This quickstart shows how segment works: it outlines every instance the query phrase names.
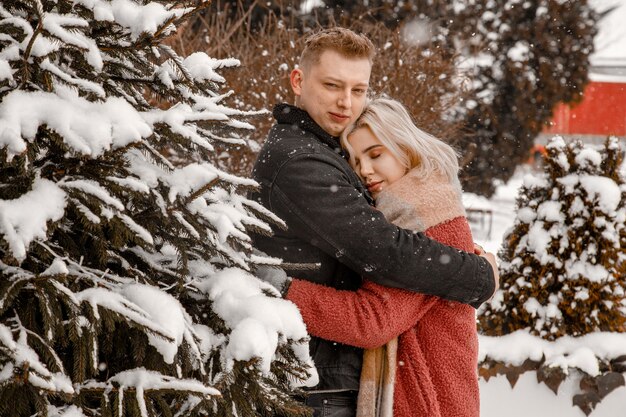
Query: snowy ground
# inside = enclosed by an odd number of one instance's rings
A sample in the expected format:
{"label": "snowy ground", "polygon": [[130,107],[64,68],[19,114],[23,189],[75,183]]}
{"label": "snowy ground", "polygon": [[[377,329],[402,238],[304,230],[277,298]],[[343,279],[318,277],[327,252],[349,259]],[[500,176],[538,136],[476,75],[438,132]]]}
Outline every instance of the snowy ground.
{"label": "snowy ground", "polygon": [[[481,379],[481,417],[499,417],[505,415],[509,417],[584,417],[585,415],[579,408],[572,405],[572,396],[578,391],[579,375],[573,373],[571,379],[563,383],[556,396],[546,385],[537,383],[535,372],[527,372],[521,376],[513,389],[504,375],[492,378],[487,382]],[[489,200],[469,194],[464,195],[464,202],[467,208],[482,209],[491,209],[492,215],[475,215],[471,225],[475,240],[488,251],[497,253],[500,248],[504,234],[512,226],[515,219],[515,200],[524,175],[529,173],[528,169],[521,169],[508,183],[498,187],[496,194]],[[590,417],[616,417],[624,414],[626,407],[626,387],[620,387],[607,396],[590,415]],[[626,174],[626,163],[622,168]],[[491,231],[488,230],[491,221]]]}

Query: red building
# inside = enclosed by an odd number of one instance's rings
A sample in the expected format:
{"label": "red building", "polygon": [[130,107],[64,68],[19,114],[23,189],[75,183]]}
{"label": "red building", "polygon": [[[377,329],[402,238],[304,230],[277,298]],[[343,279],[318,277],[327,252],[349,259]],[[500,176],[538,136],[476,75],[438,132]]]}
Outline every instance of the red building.
{"label": "red building", "polygon": [[626,26],[623,22],[626,18],[626,0],[598,0],[591,3],[602,17],[598,25],[599,31],[594,41],[595,51],[591,57],[590,82],[585,89],[582,102],[572,105],[559,104],[554,110],[554,115],[550,125],[538,136],[536,143],[543,144],[556,133],[566,138],[574,138],[593,143],[602,143],[609,134],[624,138],[623,143],[626,148]]}
{"label": "red building", "polygon": [[583,101],[573,106],[561,104],[556,107],[550,127],[544,129],[544,135],[561,134],[565,136],[598,136],[605,137],[611,135],[626,137],[626,75],[622,80],[608,81],[591,81],[585,89]]}

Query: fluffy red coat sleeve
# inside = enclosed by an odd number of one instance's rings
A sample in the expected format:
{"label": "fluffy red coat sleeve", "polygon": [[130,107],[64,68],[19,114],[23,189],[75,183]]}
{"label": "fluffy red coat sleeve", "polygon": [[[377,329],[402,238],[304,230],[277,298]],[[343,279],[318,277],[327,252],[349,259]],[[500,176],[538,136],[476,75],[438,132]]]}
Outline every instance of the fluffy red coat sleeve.
{"label": "fluffy red coat sleeve", "polygon": [[408,291],[383,286],[367,281],[356,291],[344,291],[298,279],[293,279],[285,299],[294,302],[299,309],[310,334],[324,339],[367,349],[379,347],[411,328],[439,298],[418,294]]}

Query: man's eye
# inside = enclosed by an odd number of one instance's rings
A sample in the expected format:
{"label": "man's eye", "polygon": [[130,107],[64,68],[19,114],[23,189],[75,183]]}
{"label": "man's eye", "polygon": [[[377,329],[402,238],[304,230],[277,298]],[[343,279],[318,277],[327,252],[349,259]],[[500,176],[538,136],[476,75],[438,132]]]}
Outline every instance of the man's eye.
{"label": "man's eye", "polygon": [[363,89],[357,89],[353,90],[354,93],[358,95],[362,95],[365,94],[366,91]]}
{"label": "man's eye", "polygon": [[331,83],[326,83],[326,86],[330,88],[336,88],[337,86],[337,84]]}

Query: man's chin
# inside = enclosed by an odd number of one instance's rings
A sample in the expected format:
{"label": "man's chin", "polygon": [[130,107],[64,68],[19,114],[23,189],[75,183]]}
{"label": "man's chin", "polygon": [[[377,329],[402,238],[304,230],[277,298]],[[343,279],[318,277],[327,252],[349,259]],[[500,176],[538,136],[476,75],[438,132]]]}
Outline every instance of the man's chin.
{"label": "man's chin", "polygon": [[345,126],[334,124],[335,125],[328,126],[323,129],[328,133],[333,136],[338,137],[340,136],[347,126]]}

